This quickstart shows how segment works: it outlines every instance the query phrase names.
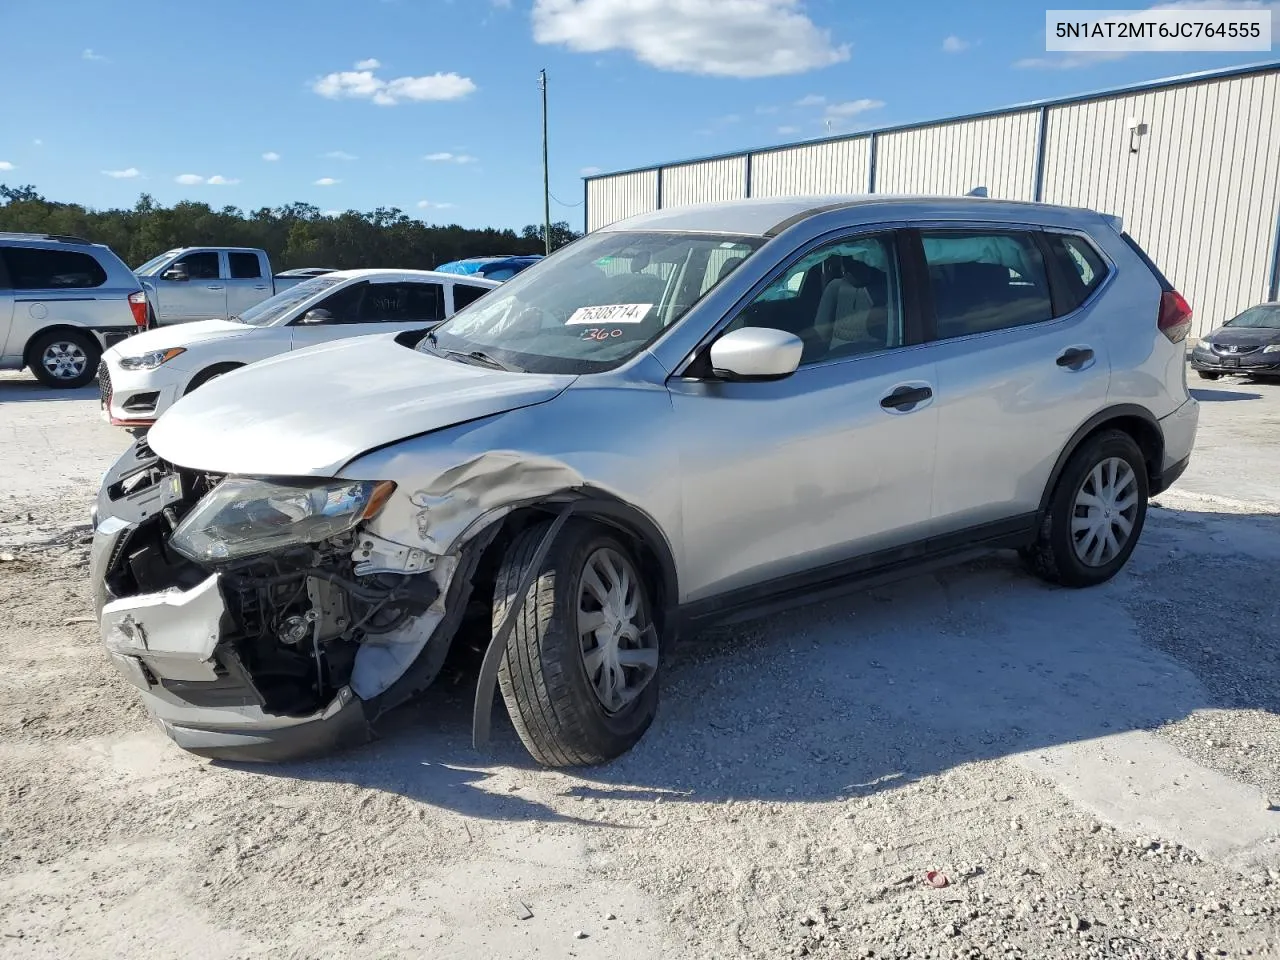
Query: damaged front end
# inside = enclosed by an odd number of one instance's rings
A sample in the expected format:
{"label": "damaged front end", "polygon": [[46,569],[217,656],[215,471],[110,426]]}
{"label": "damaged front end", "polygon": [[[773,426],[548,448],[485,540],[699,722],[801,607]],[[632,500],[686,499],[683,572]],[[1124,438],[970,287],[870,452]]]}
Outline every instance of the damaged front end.
{"label": "damaged front end", "polygon": [[446,600],[458,556],[439,556],[377,536],[364,527],[390,498],[394,483],[350,480],[265,481],[186,470],[164,462],[151,451],[141,438],[106,475],[97,505],[91,569],[102,637],[113,663],[142,693],[148,709],[169,736],[193,753],[222,759],[275,760],[296,758],[367,740],[379,701],[410,674],[416,689],[424,688],[441,666],[457,622],[446,615]]}

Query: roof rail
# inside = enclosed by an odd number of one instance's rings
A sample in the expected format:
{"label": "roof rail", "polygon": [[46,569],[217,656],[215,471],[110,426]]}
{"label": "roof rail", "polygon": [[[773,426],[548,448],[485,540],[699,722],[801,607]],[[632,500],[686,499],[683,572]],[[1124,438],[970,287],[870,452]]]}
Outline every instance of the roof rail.
{"label": "roof rail", "polygon": [[47,240],[61,242],[83,244],[91,244],[89,240],[74,236],[24,232],[0,232],[0,239],[18,239]]}

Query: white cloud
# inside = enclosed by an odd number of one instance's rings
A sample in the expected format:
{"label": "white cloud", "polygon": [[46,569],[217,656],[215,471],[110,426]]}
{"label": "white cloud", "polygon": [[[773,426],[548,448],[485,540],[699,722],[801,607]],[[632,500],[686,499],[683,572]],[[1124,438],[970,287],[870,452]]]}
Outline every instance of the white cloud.
{"label": "white cloud", "polygon": [[791,125],[785,125],[777,127],[776,131],[778,135],[788,136],[800,133],[801,132],[801,128]]}
{"label": "white cloud", "polygon": [[416,205],[418,209],[449,209],[455,206],[453,203],[445,202],[436,202],[425,200],[419,200]]}
{"label": "white cloud", "polygon": [[37,138],[32,141],[33,145],[38,147],[43,145],[43,140]]}
{"label": "white cloud", "polygon": [[128,168],[116,170],[102,170],[102,174],[115,179],[133,179],[141,176],[140,171],[134,167],[128,167]]}
{"label": "white cloud", "polygon": [[93,49],[87,48],[81,53],[81,58],[86,61],[105,62],[109,62],[107,57],[96,53]]}
{"label": "white cloud", "polygon": [[377,105],[390,106],[406,101],[443,101],[461,99],[477,89],[473,81],[456,73],[439,73],[417,77],[409,76],[386,80],[375,75],[369,61],[360,61],[355,70],[330,73],[313,82],[312,91],[329,99],[370,99]]}
{"label": "white cloud", "polygon": [[883,101],[867,98],[863,98],[854,100],[828,105],[825,111],[826,116],[830,118],[849,118],[864,112],[880,108],[885,105]]}
{"label": "white cloud", "polygon": [[279,161],[282,156],[278,153],[273,151],[269,151],[262,154],[262,159],[265,161],[272,162]]}
{"label": "white cloud", "polygon": [[810,94],[796,101],[795,106],[804,108],[807,107],[819,106],[825,103],[827,98],[825,96],[814,94]]}
{"label": "white cloud", "polygon": [[207,179],[206,183],[210,185],[224,185],[229,186],[238,184],[242,181],[237,178],[228,178],[221,175],[213,175]]}
{"label": "white cloud", "polygon": [[1066,70],[1090,67],[1098,63],[1122,59],[1129,54],[1122,52],[1079,52],[1058,57],[1036,57],[1020,59],[1013,64],[1015,68],[1030,69],[1057,69]]}
{"label": "white cloud", "polygon": [[345,161],[353,161],[358,159],[358,156],[342,150],[333,150],[322,155],[324,158]]}
{"label": "white cloud", "polygon": [[314,181],[313,185],[323,187],[333,186],[341,182],[339,179],[328,177],[324,177]]}
{"label": "white cloud", "polygon": [[595,166],[587,166],[580,169],[580,176],[588,177],[597,175],[603,172],[602,168]]}
{"label": "white cloud", "polygon": [[359,61],[355,65],[356,70],[364,71],[365,70],[375,70],[381,67],[381,62],[375,58],[371,58]]}
{"label": "white cloud", "polygon": [[175,182],[184,185],[200,185],[205,183],[205,179],[203,176],[194,174],[182,174],[175,177]]}
{"label": "white cloud", "polygon": [[965,51],[971,46],[971,42],[954,35],[949,35],[942,41],[942,51],[950,53],[959,53]]}
{"label": "white cloud", "polygon": [[468,164],[477,162],[477,158],[471,155],[463,153],[457,154],[450,152],[436,152],[424,156],[423,159],[432,162],[450,162],[460,164]]}
{"label": "white cloud", "polygon": [[849,44],[833,45],[829,32],[818,28],[802,11],[800,0],[630,0],[624,4],[614,0],[535,0],[532,14],[535,42],[562,45],[579,52],[629,51],[640,61],[661,70],[728,77],[762,77],[804,73],[849,59]]}
{"label": "white cloud", "polygon": [[7,172],[16,169],[16,167],[12,162],[6,161],[0,161],[0,172]]}

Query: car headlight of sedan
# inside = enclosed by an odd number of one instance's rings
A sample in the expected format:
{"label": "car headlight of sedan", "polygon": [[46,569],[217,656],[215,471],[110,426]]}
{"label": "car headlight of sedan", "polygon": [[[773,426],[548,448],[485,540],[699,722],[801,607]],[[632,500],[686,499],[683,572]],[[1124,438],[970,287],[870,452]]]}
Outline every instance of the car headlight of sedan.
{"label": "car headlight of sedan", "polygon": [[1280,353],[1280,343],[1275,344],[1270,344],[1263,347],[1263,353]]}
{"label": "car headlight of sedan", "polygon": [[227,478],[200,500],[175,529],[168,543],[174,550],[194,561],[207,563],[253,556],[284,547],[314,543],[345,533],[380,511],[396,487],[392,481],[331,480],[313,484],[289,484],[242,478]]}
{"label": "car headlight of sedan", "polygon": [[1201,340],[1196,345],[1196,349],[1207,352],[1211,351],[1212,344],[1206,340]]}
{"label": "car headlight of sedan", "polygon": [[186,352],[185,348],[176,347],[163,350],[157,350],[133,357],[121,357],[118,362],[121,368],[127,370],[152,370],[174,358]]}

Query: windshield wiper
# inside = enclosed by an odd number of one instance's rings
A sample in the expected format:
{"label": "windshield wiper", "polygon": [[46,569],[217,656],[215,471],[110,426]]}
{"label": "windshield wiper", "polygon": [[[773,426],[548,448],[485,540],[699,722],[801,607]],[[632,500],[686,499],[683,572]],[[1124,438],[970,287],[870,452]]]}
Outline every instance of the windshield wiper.
{"label": "windshield wiper", "polygon": [[477,350],[468,352],[452,350],[445,350],[444,353],[448,356],[459,358],[463,362],[470,362],[474,365],[480,365],[508,372],[521,372],[520,368],[506,363],[482,351]]}

